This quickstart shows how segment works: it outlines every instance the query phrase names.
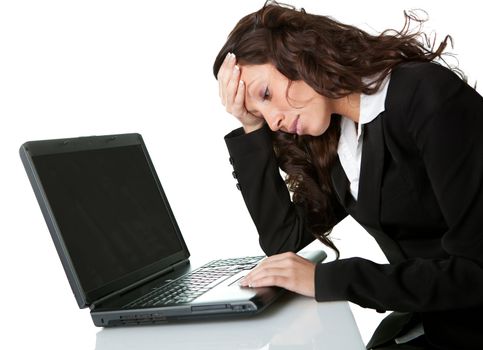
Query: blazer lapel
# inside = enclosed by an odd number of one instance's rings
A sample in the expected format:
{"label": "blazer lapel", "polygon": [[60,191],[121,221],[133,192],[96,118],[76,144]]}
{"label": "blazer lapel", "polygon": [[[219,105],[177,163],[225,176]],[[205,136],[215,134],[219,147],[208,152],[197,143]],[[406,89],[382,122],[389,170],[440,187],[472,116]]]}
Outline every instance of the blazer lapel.
{"label": "blazer lapel", "polygon": [[378,117],[364,126],[363,144],[359,185],[357,203],[353,198],[349,189],[349,182],[338,157],[337,158],[331,170],[331,175],[334,189],[346,211],[370,233],[378,243],[391,263],[395,263],[405,260],[406,256],[396,242],[383,232],[380,221],[381,189],[382,178],[384,167],[384,158],[385,154],[383,129],[382,124],[382,112]]}
{"label": "blazer lapel", "polygon": [[360,222],[366,225],[377,229],[381,229],[379,217],[380,213],[380,204],[381,182],[384,165],[384,137],[382,124],[383,112],[370,123],[364,125],[364,129],[362,154],[358,196],[357,205],[357,212]]}
{"label": "blazer lapel", "polygon": [[340,202],[344,207],[347,211],[352,199],[349,189],[349,181],[344,171],[339,158],[337,156],[331,170],[331,177],[334,189],[338,197]]}

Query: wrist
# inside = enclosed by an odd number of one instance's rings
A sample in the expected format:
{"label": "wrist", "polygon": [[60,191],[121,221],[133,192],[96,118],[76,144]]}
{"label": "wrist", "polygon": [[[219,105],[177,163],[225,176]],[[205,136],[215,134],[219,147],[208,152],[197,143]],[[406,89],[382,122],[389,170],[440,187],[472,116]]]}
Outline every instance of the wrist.
{"label": "wrist", "polygon": [[249,125],[243,125],[243,127],[245,134],[247,134],[251,132],[255,131],[263,127],[264,123],[259,123],[261,124]]}

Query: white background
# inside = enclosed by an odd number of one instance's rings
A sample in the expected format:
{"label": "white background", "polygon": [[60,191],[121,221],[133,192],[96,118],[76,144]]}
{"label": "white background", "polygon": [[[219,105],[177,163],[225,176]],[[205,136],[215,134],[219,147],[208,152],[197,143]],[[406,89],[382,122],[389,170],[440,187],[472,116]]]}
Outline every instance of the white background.
{"label": "white background", "polygon": [[[217,257],[260,253],[256,232],[232,177],[223,136],[239,124],[223,110],[219,102],[217,84],[212,73],[212,63],[229,32],[241,16],[258,9],[264,1],[138,1],[18,1],[0,1],[0,119],[1,123],[0,152],[0,217],[2,226],[0,237],[1,301],[0,348],[5,349],[34,347],[55,349],[94,348],[97,329],[92,325],[88,311],[78,309],[18,155],[18,149],[23,142],[30,140],[135,132],[143,135],[192,255],[212,257],[213,245],[220,248]],[[373,31],[403,27],[403,9],[424,8],[429,14],[430,20],[425,28],[429,31],[435,30],[441,39],[447,34],[452,34],[461,68],[469,75],[470,83],[483,79],[481,60],[481,17],[474,1],[445,2],[437,1],[305,1],[292,1],[310,12],[332,16],[339,20]],[[367,234],[351,220],[345,220],[334,232],[344,257],[357,255],[383,262],[383,257]],[[381,316],[374,312],[352,305],[363,338],[366,342]]]}

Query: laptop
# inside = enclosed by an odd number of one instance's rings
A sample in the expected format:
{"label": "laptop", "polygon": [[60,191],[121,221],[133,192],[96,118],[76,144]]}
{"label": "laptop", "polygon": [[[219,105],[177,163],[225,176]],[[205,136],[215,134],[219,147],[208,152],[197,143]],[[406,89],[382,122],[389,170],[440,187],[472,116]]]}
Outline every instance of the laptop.
{"label": "laptop", "polygon": [[[194,270],[189,264],[190,254],[171,209],[141,135],[132,133],[126,134],[25,142],[20,149],[20,155],[73,292],[80,308],[89,307],[94,325],[104,327],[164,323],[172,321],[253,315],[262,311],[285,291],[280,288],[241,288],[238,283],[264,256],[214,260]],[[325,251],[307,252],[305,257],[317,262],[326,258]]]}

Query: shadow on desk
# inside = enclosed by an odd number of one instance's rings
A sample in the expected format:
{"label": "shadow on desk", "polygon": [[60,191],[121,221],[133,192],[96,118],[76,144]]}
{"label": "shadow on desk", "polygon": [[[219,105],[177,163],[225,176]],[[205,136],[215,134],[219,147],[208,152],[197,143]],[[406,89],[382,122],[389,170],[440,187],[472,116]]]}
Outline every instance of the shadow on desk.
{"label": "shadow on desk", "polygon": [[287,293],[262,314],[256,316],[244,318],[176,323],[160,325],[113,328],[105,328],[96,334],[96,350],[169,349],[226,349],[230,350],[243,349],[289,349],[294,350],[303,349],[360,350],[365,349],[354,319],[347,302],[340,302],[318,303],[315,300]]}

